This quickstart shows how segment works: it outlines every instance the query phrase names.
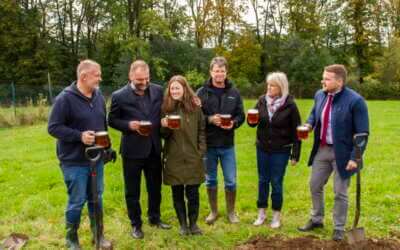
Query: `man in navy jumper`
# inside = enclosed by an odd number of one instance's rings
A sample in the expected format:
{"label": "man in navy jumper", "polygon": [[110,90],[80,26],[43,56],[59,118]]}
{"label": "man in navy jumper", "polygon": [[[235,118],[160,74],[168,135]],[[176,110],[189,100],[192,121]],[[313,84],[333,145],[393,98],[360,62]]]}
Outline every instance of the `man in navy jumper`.
{"label": "man in navy jumper", "polygon": [[[84,60],[77,66],[77,81],[66,88],[57,96],[50,115],[48,125],[48,131],[53,137],[57,138],[57,155],[64,178],[68,193],[68,203],[65,214],[66,220],[66,243],[68,249],[80,249],[77,231],[79,227],[81,214],[84,204],[87,202],[92,231],[94,234],[94,208],[92,198],[92,192],[90,182],[90,163],[85,157],[85,148],[94,144],[94,133],[98,131],[103,131],[107,129],[106,118],[106,110],[104,98],[98,89],[101,78],[101,68],[99,64],[91,60]],[[97,171],[97,185],[100,207],[102,207],[102,196],[104,184],[103,179],[103,162],[99,162],[96,167]],[[104,239],[103,234],[103,230],[101,227],[101,234],[100,245],[104,248],[110,247],[110,242]]]}
{"label": "man in navy jumper", "polygon": [[[334,200],[333,217],[334,227],[332,239],[338,241],[344,239],[344,230],[346,222],[348,209],[348,189],[350,182],[350,178],[355,172],[359,171],[358,166],[355,160],[355,147],[352,140],[355,133],[369,133],[369,121],[367,107],[363,98],[357,93],[351,89],[345,86],[347,75],[347,71],[343,65],[331,65],[324,68],[322,83],[323,89],[316,92],[314,106],[308,119],[306,124],[310,129],[314,129],[314,143],[308,164],[312,166],[312,172],[309,185],[312,197],[312,203],[313,207],[312,211],[311,218],[305,226],[299,228],[300,231],[309,231],[314,229],[323,227],[324,211],[324,188],[332,172],[334,173]],[[365,147],[361,150],[365,151]]]}

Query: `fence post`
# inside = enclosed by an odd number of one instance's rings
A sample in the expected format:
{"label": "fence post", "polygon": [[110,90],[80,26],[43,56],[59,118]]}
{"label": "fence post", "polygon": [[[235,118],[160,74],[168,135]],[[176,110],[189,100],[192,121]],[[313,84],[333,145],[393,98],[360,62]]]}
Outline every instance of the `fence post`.
{"label": "fence post", "polygon": [[17,118],[16,113],[16,92],[14,82],[12,82],[11,85],[12,102],[12,104],[14,112],[14,116],[15,120]]}
{"label": "fence post", "polygon": [[51,81],[50,73],[48,71],[48,86],[49,96],[50,104],[52,104],[53,100],[52,86]]}

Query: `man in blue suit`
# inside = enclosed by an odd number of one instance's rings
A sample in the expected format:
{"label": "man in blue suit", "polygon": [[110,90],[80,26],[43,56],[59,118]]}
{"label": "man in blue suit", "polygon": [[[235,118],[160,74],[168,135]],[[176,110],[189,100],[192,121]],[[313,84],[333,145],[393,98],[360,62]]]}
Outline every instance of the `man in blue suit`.
{"label": "man in blue suit", "polygon": [[[160,126],[161,105],[163,100],[163,90],[161,86],[150,83],[149,67],[143,60],[138,60],[132,63],[129,74],[129,83],[112,94],[112,98],[110,111],[108,119],[110,126],[122,132],[120,151],[123,161],[123,169],[125,188],[125,198],[128,210],[128,215],[133,229],[132,234],[133,238],[140,239],[144,237],[142,226],[140,199],[141,176],[143,171],[145,176],[147,192],[148,192],[148,210],[147,214],[150,225],[158,227],[162,229],[168,229],[171,227],[160,220],[161,185],[162,181],[161,151]],[[150,121],[152,124],[151,133],[147,136],[140,131],[140,121]]]}
{"label": "man in blue suit", "polygon": [[363,98],[353,90],[345,86],[347,74],[346,68],[342,65],[334,64],[324,68],[322,83],[323,89],[317,92],[314,99],[315,102],[306,124],[310,129],[314,129],[314,143],[308,164],[312,166],[312,172],[309,185],[312,197],[312,203],[313,207],[311,217],[307,224],[299,228],[300,231],[310,231],[314,229],[323,227],[324,211],[324,188],[332,172],[334,173],[334,191],[335,195],[334,200],[333,217],[334,227],[332,239],[338,241],[343,240],[348,208],[348,189],[350,182],[350,178],[355,172],[359,171],[355,158],[355,149],[352,139],[354,134],[359,133],[369,133],[369,121],[367,107]]}

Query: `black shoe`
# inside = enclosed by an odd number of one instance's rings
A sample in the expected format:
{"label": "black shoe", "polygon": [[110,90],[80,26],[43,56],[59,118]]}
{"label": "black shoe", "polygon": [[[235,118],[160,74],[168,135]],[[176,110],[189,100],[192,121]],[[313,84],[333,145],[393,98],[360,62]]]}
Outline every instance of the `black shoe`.
{"label": "black shoe", "polygon": [[150,223],[150,226],[156,227],[161,229],[165,229],[167,230],[172,228],[172,226],[161,221],[160,221],[156,223]]}
{"label": "black shoe", "polygon": [[190,225],[190,230],[191,234],[196,235],[202,235],[203,233],[201,229],[199,228],[197,224],[194,224]]}
{"label": "black shoe", "polygon": [[138,227],[134,226],[132,231],[131,236],[136,239],[142,239],[144,238],[144,234],[141,228],[142,227]]}
{"label": "black shoe", "polygon": [[317,228],[323,228],[323,224],[321,223],[316,223],[312,222],[311,218],[307,223],[307,224],[302,227],[299,227],[298,230],[304,232],[311,231]]}
{"label": "black shoe", "polygon": [[345,235],[345,231],[343,230],[334,230],[332,236],[332,240],[336,241],[340,241],[344,240]]}

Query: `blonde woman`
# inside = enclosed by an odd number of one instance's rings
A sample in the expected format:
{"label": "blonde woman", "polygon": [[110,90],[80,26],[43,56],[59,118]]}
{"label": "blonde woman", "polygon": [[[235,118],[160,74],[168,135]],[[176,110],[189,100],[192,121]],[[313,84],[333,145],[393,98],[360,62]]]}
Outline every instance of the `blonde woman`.
{"label": "blonde woman", "polygon": [[289,95],[288,81],[286,75],[281,72],[275,72],[268,75],[266,79],[267,88],[267,92],[260,97],[255,107],[259,112],[259,120],[258,124],[248,124],[253,127],[257,126],[256,146],[258,175],[259,179],[258,186],[258,195],[257,206],[259,210],[257,218],[253,225],[258,226],[263,224],[266,218],[266,209],[268,205],[269,196],[271,195],[271,206],[273,211],[272,215],[271,228],[279,228],[281,224],[281,211],[283,203],[283,182],[286,169],[289,159],[291,160],[291,165],[295,165],[299,161],[301,142],[297,139],[296,132],[296,128],[301,122],[299,112],[293,97]]}

